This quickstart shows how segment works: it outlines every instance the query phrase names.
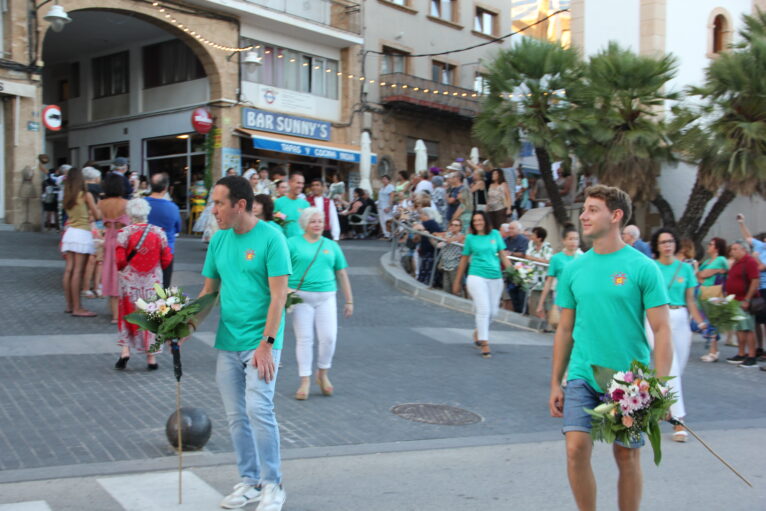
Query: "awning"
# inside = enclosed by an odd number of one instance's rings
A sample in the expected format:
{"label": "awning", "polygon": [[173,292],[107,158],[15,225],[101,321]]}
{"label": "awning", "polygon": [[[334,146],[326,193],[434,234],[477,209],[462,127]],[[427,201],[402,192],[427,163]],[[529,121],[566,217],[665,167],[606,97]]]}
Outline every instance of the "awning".
{"label": "awning", "polygon": [[[318,158],[323,158],[354,163],[359,163],[361,159],[361,152],[359,147],[316,140],[311,140],[297,137],[241,128],[236,130],[252,138],[254,148],[296,155]],[[374,152],[371,156],[372,164],[377,164],[377,156]]]}

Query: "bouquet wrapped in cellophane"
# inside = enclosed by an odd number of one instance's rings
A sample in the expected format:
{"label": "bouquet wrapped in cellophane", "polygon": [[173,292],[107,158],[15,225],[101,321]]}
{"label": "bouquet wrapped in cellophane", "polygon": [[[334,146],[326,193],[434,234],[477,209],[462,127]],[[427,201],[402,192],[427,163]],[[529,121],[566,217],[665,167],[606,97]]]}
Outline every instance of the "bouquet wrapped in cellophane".
{"label": "bouquet wrapped in cellophane", "polygon": [[584,410],[593,417],[591,435],[594,441],[603,441],[612,444],[616,439],[627,445],[640,441],[643,433],[647,434],[653,450],[655,464],[659,465],[661,458],[661,436],[659,422],[667,416],[671,405],[675,402],[675,394],[669,390],[666,384],[672,377],[656,377],[654,371],[634,360],[627,371],[616,371],[608,368],[592,365],[593,373],[598,384],[605,392],[602,398],[603,403],[592,409]]}
{"label": "bouquet wrapped in cellophane", "polygon": [[136,325],[141,329],[154,333],[157,341],[149,347],[149,353],[156,352],[164,342],[188,337],[199,322],[201,317],[209,311],[215,303],[217,298],[217,293],[210,293],[195,299],[190,299],[180,288],[174,287],[164,289],[158,284],[154,284],[155,296],[148,301],[139,298],[135,304],[138,311],[132,313],[125,316],[125,320]]}
{"label": "bouquet wrapped in cellophane", "polygon": [[505,268],[503,272],[508,281],[523,289],[528,290],[535,284],[535,270],[533,266],[519,261]]}
{"label": "bouquet wrapped in cellophane", "polygon": [[735,330],[738,323],[745,318],[745,313],[741,308],[741,302],[735,299],[735,295],[729,295],[725,297],[712,297],[701,301],[701,305],[704,313],[710,325],[714,326],[720,332]]}

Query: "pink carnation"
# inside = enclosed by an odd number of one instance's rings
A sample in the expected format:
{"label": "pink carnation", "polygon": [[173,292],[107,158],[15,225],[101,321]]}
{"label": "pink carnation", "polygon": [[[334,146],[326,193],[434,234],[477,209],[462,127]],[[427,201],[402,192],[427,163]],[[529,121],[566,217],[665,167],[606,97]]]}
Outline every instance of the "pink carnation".
{"label": "pink carnation", "polygon": [[634,422],[634,418],[628,415],[624,415],[621,420],[623,425],[627,428],[631,428],[633,426]]}
{"label": "pink carnation", "polygon": [[634,376],[632,372],[629,371],[624,374],[624,380],[626,383],[630,383],[634,380]]}

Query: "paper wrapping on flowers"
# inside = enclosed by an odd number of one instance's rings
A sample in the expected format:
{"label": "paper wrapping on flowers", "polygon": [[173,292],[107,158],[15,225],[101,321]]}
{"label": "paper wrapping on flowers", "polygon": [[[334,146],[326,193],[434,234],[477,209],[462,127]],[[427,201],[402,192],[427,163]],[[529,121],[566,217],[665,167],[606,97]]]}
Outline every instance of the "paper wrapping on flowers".
{"label": "paper wrapping on flowers", "polygon": [[744,319],[748,313],[742,310],[740,302],[736,300],[734,295],[729,295],[726,297],[713,297],[701,301],[701,305],[704,313],[710,325],[722,332],[735,330],[738,323]]}
{"label": "paper wrapping on flowers", "polygon": [[506,267],[503,273],[509,281],[517,286],[527,290],[531,289],[537,283],[535,268],[531,265],[521,262],[517,262],[507,267]]}
{"label": "paper wrapping on flowers", "polygon": [[157,341],[149,347],[149,352],[156,352],[163,343],[176,339],[182,339],[191,335],[192,331],[216,303],[218,293],[210,293],[196,299],[190,299],[180,288],[174,287],[164,289],[158,284],[155,284],[155,295],[151,300],[138,299],[135,304],[138,311],[125,316],[125,320],[136,325],[141,329],[154,333]]}

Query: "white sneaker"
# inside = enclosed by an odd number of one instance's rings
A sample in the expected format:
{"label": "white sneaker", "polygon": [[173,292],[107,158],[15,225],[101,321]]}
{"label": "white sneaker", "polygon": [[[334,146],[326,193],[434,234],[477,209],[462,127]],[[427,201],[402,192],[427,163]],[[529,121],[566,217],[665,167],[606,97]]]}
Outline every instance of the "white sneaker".
{"label": "white sneaker", "polygon": [[262,490],[253,485],[242,482],[234,486],[234,491],[223,499],[220,504],[220,507],[227,509],[235,509],[243,507],[248,504],[260,501],[261,500]]}
{"label": "white sneaker", "polygon": [[286,494],[281,484],[268,483],[270,484],[264,484],[261,491],[261,500],[256,510],[257,511],[281,511],[282,508],[286,499]]}

